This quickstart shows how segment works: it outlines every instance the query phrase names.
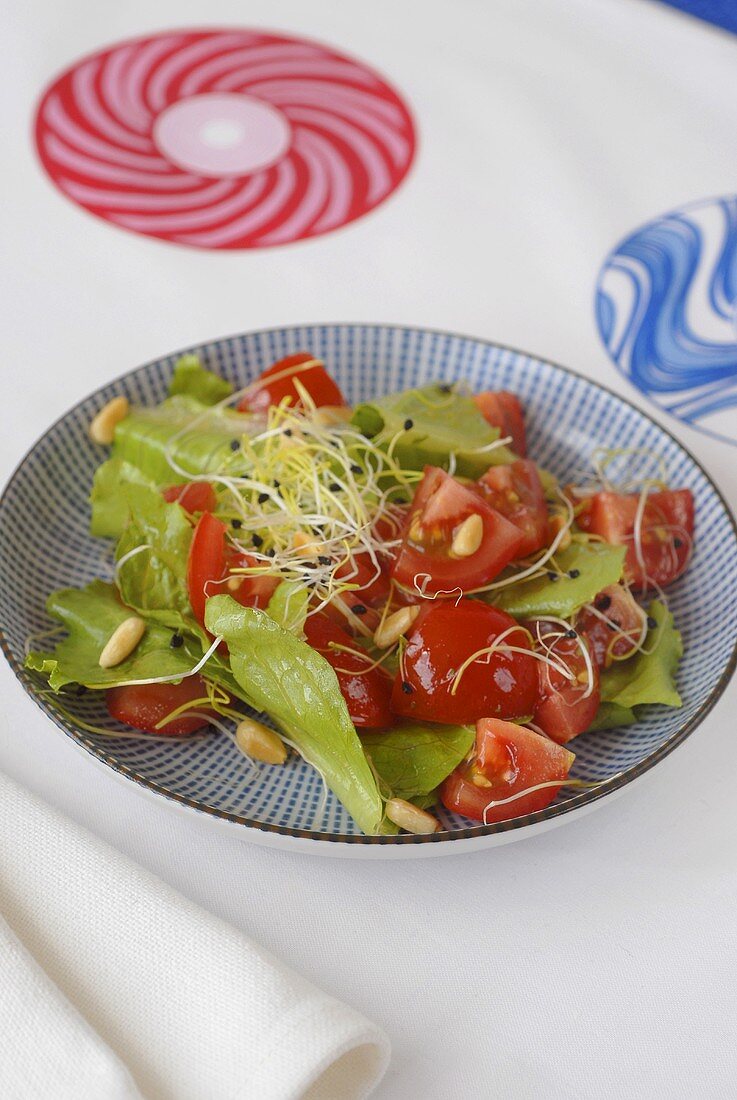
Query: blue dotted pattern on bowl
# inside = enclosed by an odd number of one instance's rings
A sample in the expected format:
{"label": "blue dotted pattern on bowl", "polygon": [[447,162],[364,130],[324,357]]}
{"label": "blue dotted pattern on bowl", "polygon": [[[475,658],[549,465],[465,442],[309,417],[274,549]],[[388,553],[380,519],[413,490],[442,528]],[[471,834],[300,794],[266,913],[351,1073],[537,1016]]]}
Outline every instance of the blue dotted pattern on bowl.
{"label": "blue dotted pattern on bowl", "polygon": [[731,443],[737,443],[737,196],[729,196],[695,203],[656,218],[627,236],[607,257],[600,273],[596,295],[596,321],[601,337],[613,362],[636,387],[670,414],[707,433]]}
{"label": "blue dotted pattern on bowl", "polygon": [[319,325],[266,331],[227,338],[194,349],[210,367],[240,387],[283,355],[305,347],[322,357],[352,402],[437,379],[467,379],[475,390],[507,388],[519,394],[527,410],[530,454],[564,481],[582,476],[596,446],[640,448],[664,457],[672,484],[691,488],[696,498],[697,528],[696,551],[688,573],[670,589],[670,604],[684,636],[685,655],[678,678],[684,709],[652,708],[634,728],[582,735],[573,745],[577,755],[573,774],[588,781],[615,777],[595,791],[562,793],[552,808],[516,821],[483,828],[453,815],[441,815],[445,831],[430,837],[364,838],[332,794],[325,800],[317,773],[295,757],[283,768],[250,768],[229,740],[219,735],[192,742],[149,742],[86,734],[73,719],[118,729],[95,694],[64,697],[65,716],[39,680],[20,669],[27,637],[49,627],[43,599],[53,589],[111,575],[111,545],[88,536],[88,494],[94,470],[106,453],[90,442],[86,429],[94,414],[113,396],[124,393],[132,403],[152,404],[164,398],[176,354],[143,366],[92,394],[54,424],[25,457],[8,485],[0,509],[0,610],[5,628],[2,646],[27,690],[60,727],[93,754],[136,781],[197,808],[256,827],[327,840],[348,839],[355,843],[428,843],[510,829],[556,815],[600,797],[648,768],[688,734],[718,697],[734,664],[737,635],[737,546],[733,521],[721,497],[697,463],[670,435],[617,396],[553,364],[484,341],[430,331],[387,326]]}

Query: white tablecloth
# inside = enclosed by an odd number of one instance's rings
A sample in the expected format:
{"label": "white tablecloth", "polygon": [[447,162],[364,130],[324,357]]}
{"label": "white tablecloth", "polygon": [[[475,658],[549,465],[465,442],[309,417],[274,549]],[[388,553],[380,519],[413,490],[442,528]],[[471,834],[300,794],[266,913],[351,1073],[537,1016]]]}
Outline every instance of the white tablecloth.
{"label": "white tablecloth", "polygon": [[[3,42],[3,101],[10,104],[3,127],[2,282],[5,409],[0,451],[5,475],[49,421],[99,383],[147,359],[208,337],[273,324],[315,320],[385,320],[447,328],[494,338],[567,363],[653,410],[612,367],[596,334],[591,303],[597,270],[612,244],[638,224],[687,201],[730,192],[737,180],[737,39],[643,0],[435,0],[251,3],[136,0],[115,7],[86,0],[11,2]],[[408,1097],[728,1097],[737,1088],[735,982],[737,882],[735,685],[695,735],[630,792],[574,825],[479,855],[403,864],[312,859],[252,846],[202,820],[146,798],[102,769],[51,727],[2,665],[3,711],[0,768],[381,1025],[392,1037],[394,1057],[379,1100]],[[33,99],[53,73],[86,52],[130,35],[205,21],[219,25],[265,25],[317,37],[377,65],[411,101],[420,131],[419,156],[407,182],[375,213],[327,237],[282,248],[238,253],[196,252],[125,233],[87,216],[53,190],[38,168],[28,139]],[[737,502],[735,449],[657,414],[703,461],[733,502]]]}

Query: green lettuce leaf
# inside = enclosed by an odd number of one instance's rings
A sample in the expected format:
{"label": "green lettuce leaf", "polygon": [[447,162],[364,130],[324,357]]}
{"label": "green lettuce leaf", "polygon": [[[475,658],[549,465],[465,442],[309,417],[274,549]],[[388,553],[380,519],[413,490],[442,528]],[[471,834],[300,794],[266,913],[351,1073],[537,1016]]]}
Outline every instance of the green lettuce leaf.
{"label": "green lettuce leaf", "polygon": [[127,485],[132,484],[144,485],[151,489],[155,489],[155,485],[141,471],[131,464],[118,458],[111,458],[100,465],[94,475],[92,492],[90,496],[91,508],[90,532],[94,537],[115,538],[119,537],[128,521],[130,510],[125,491]]}
{"label": "green lettuce leaf", "polygon": [[299,581],[283,580],[278,586],[270,599],[266,608],[266,613],[283,628],[298,636],[302,635],[308,611],[310,593],[306,585]]}
{"label": "green lettuce leaf", "polygon": [[[157,406],[135,409],[117,425],[112,457],[124,460],[135,466],[157,485],[177,484],[195,475],[226,469],[235,474],[243,470],[243,462],[231,448],[232,441],[240,439],[251,422],[251,418],[231,410],[211,410],[191,397],[179,395],[167,399]],[[169,455],[179,468],[174,470]]]}
{"label": "green lettuce leaf", "polygon": [[214,405],[228,397],[233,391],[232,385],[224,379],[203,367],[199,357],[193,354],[185,354],[177,360],[169,387],[169,396],[185,395],[193,398],[205,405]]}
{"label": "green lettuce leaf", "polygon": [[297,746],[304,758],[321,772],[327,783],[366,834],[376,834],[382,829],[383,805],[376,782],[351,720],[334,671],[325,659],[308,645],[284,629],[263,611],[242,607],[230,596],[214,596],[207,601],[206,626],[213,634],[224,638],[229,648],[231,668],[251,706],[268,714]]}
{"label": "green lettuce leaf", "polygon": [[621,577],[625,553],[625,547],[596,542],[578,543],[573,542],[566,550],[556,554],[556,562],[562,572],[568,574],[571,570],[575,576],[566,575],[553,581],[546,576],[519,582],[486,594],[485,599],[517,618],[531,618],[549,615],[568,617],[594,598],[603,588],[618,581]]}
{"label": "green lettuce leaf", "polygon": [[637,716],[631,708],[624,707],[612,702],[601,702],[594,720],[587,731],[605,730],[633,724],[637,721]]}
{"label": "green lettuce leaf", "polygon": [[601,697],[603,702],[616,704],[624,709],[646,704],[658,704],[680,708],[682,701],[675,684],[675,676],[683,650],[681,634],[675,629],[673,617],[662,603],[653,600],[648,612],[657,625],[648,632],[645,643],[645,650],[624,661],[615,663],[601,675]]}
{"label": "green lettuce leaf", "polygon": [[361,742],[377,773],[392,795],[408,800],[416,800],[430,795],[467,755],[474,741],[475,733],[473,727],[436,725],[428,723],[409,723],[392,729],[362,734]]}
{"label": "green lettuce leaf", "polygon": [[162,676],[185,676],[202,656],[201,648],[194,654],[184,645],[175,649],[170,647],[171,632],[155,624],[148,624],[146,632],[131,656],[114,668],[104,669],[99,666],[100,653],[116,628],[131,615],[131,610],[122,605],[113,586],[98,580],[81,589],[63,589],[51,594],[46,604],[49,615],[63,624],[69,634],[50,651],[31,652],[26,659],[26,667],[47,676],[51,688],[56,692],[69,683],[77,683],[93,689],[102,689],[127,681]]}
{"label": "green lettuce leaf", "polygon": [[[499,430],[490,426],[479,411],[470,396],[452,391],[444,392],[440,384],[434,383],[423,387],[388,396],[357,406],[352,419],[352,424],[379,446],[386,445],[400,433],[393,449],[394,456],[404,469],[420,470],[427,464],[448,468],[450,454],[456,456],[456,471],[459,475],[474,478],[478,477],[494,464],[505,464],[514,460],[514,453],[504,446],[485,452],[479,450],[499,438]],[[412,426],[405,431],[404,424],[411,420]]]}
{"label": "green lettuce leaf", "polygon": [[192,537],[192,528],[183,509],[177,503],[167,503],[158,492],[142,485],[127,484],[124,491],[131,517],[117,545],[116,560],[120,561],[125,555],[140,546],[149,546],[124,561],[118,572],[118,582],[123,600],[146,618],[176,629],[200,634],[190,608],[186,581],[187,559]]}

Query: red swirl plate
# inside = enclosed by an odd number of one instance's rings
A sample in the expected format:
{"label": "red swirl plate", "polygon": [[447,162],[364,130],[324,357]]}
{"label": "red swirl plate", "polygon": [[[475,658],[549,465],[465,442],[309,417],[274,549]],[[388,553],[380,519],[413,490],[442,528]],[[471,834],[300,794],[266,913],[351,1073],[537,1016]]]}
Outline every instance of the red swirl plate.
{"label": "red swirl plate", "polygon": [[311,40],[244,29],[171,31],[126,41],[80,60],[59,76],[44,92],[37,111],[35,133],[38,154],[51,180],[65,195],[90,212],[129,231],[207,250],[269,247],[323,234],[352,222],[380,204],[400,185],[412,162],[416,137],[410,112],[398,93],[365,64]]}

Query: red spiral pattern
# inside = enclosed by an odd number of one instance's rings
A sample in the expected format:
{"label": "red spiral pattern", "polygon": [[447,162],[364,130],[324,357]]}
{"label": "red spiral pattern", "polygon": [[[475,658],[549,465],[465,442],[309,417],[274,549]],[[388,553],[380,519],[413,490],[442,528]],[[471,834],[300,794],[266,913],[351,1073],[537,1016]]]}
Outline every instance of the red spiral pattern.
{"label": "red spiral pattern", "polygon": [[[170,32],[128,41],[81,60],[61,75],[44,93],[36,115],[36,146],[45,170],[64,195],[97,216],[134,232],[200,248],[233,249],[266,247],[327,233],[362,216],[389,196],[405,177],[414,155],[415,139],[411,114],[396,92],[367,66],[309,40],[242,30]],[[155,122],[172,104],[211,93],[246,95],[267,104],[287,120],[290,145],[275,163],[246,175],[213,178],[177,167],[154,140]]]}

